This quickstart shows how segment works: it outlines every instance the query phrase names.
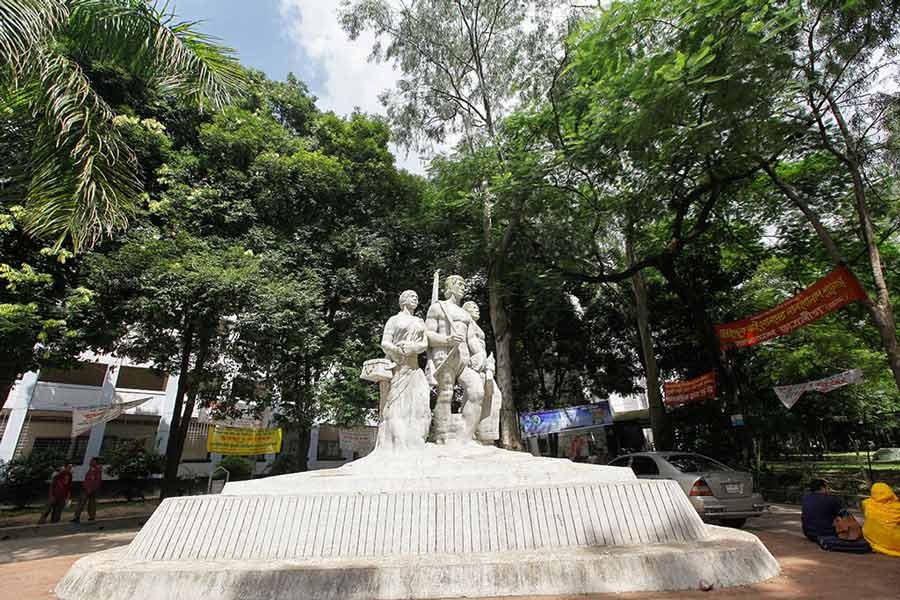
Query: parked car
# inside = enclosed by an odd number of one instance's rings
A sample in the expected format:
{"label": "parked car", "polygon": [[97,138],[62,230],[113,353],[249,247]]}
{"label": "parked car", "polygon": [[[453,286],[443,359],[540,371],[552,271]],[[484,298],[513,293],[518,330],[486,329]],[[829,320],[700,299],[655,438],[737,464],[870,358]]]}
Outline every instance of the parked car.
{"label": "parked car", "polygon": [[751,473],[739,471],[703,455],[686,452],[641,452],[621,456],[610,462],[611,466],[630,467],[638,478],[657,479],[672,479],[679,483],[702,519],[728,526],[741,528],[749,517],[760,516],[768,506],[760,494],[754,492]]}

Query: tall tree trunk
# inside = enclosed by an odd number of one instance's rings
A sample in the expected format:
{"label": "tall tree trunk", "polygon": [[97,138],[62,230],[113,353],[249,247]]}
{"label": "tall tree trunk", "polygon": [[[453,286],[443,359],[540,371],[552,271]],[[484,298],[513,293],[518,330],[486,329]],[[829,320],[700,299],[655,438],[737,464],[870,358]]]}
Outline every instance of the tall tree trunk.
{"label": "tall tree trunk", "polygon": [[161,496],[164,498],[174,492],[180,458],[178,451],[177,432],[180,424],[184,400],[190,376],[190,360],[192,353],[194,341],[194,323],[190,317],[186,315],[182,336],[182,347],[179,368],[179,380],[177,385],[173,411],[170,419],[169,430],[165,454],[166,458],[163,481],[161,488]]}
{"label": "tall tree trunk", "polygon": [[[878,331],[888,364],[894,377],[896,386],[900,391],[900,349],[897,338],[895,318],[874,229],[865,200],[865,192],[861,178],[851,165],[851,170],[854,174],[854,205],[860,224],[863,240],[866,246],[867,257],[875,286],[875,301],[867,296],[862,302]],[[799,191],[781,178],[770,165],[764,165],[764,169],[777,188],[801,211],[816,233],[834,264],[849,267],[845,258],[819,216],[809,205]]]}
{"label": "tall tree trunk", "polygon": [[308,461],[311,439],[311,432],[309,427],[300,426],[297,431],[298,446],[296,460],[297,458],[297,472],[303,472],[308,471],[309,467]]}
{"label": "tall tree trunk", "polygon": [[511,344],[512,333],[509,319],[500,294],[498,281],[494,280],[489,282],[489,297],[491,321],[494,334],[497,356],[495,377],[502,394],[502,404],[500,414],[500,441],[503,448],[521,451],[524,447],[520,435],[517,412],[513,390]]}
{"label": "tall tree trunk", "polygon": [[[514,450],[525,450],[521,440],[513,388],[512,331],[511,322],[505,306],[502,290],[501,277],[514,232],[517,228],[524,198],[517,201],[512,217],[505,230],[500,242],[493,251],[488,268],[488,290],[491,324],[495,340],[497,354],[495,378],[502,394],[502,403],[500,415],[500,441],[503,448]],[[483,234],[486,248],[491,252],[492,244],[492,203],[485,193],[483,201]]]}
{"label": "tall tree trunk", "polygon": [[[651,426],[656,450],[671,450],[674,442],[674,433],[660,394],[660,385],[658,367],[655,355],[655,350],[649,322],[647,293],[642,271],[638,271],[631,279],[631,284],[635,301],[636,317],[640,342],[640,348],[643,360]],[[635,261],[632,233],[630,227],[625,240],[626,257],[629,267],[633,265]]]}
{"label": "tall tree trunk", "polygon": [[[174,491],[177,485],[178,477],[178,471],[197,398],[196,384],[200,377],[208,357],[210,344],[213,333],[213,327],[207,323],[201,329],[198,335],[198,349],[196,359],[185,387],[183,408],[178,415],[178,424],[170,432],[169,445],[167,449],[166,464],[166,476],[163,486],[170,493]],[[172,452],[168,453],[168,448],[172,448]]]}
{"label": "tall tree trunk", "polygon": [[666,255],[658,261],[657,267],[666,280],[668,284],[688,310],[708,363],[717,370],[720,376],[719,382],[726,399],[727,406],[743,410],[740,405],[739,390],[735,376],[730,366],[722,360],[721,356],[718,336],[716,335],[714,325],[707,312],[705,303],[689,281],[685,281],[677,272],[673,257]]}

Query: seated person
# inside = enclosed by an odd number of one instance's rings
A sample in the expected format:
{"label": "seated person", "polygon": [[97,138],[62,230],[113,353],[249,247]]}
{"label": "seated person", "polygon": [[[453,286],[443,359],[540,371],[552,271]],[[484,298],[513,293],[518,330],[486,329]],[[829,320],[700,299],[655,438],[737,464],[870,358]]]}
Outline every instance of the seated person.
{"label": "seated person", "polygon": [[822,479],[814,479],[809,486],[809,491],[802,497],[802,514],[801,519],[803,532],[806,537],[817,544],[819,537],[836,535],[834,520],[842,511],[840,500],[831,495],[826,481]]}
{"label": "seated person", "polygon": [[862,505],[865,519],[862,530],[865,538],[869,543],[874,551],[893,556],[900,556],[900,503],[896,494],[886,483],[874,483],[871,489],[871,497],[863,501]]}

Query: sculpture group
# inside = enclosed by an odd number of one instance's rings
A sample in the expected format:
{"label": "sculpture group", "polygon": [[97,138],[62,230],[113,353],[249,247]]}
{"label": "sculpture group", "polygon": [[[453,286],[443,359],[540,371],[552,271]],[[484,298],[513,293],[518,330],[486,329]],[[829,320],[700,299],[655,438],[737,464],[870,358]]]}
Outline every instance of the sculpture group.
{"label": "sculpture group", "polygon": [[[457,275],[450,275],[444,281],[444,300],[434,298],[424,321],[413,314],[419,303],[417,292],[410,290],[404,291],[399,298],[400,311],[385,323],[381,344],[387,359],[373,359],[364,364],[362,378],[381,382],[380,422],[376,447],[380,449],[400,450],[422,448],[430,430],[437,444],[480,442],[489,445],[499,438],[499,417],[502,397],[494,379],[495,365],[493,355],[487,355],[485,335],[478,323],[480,312],[475,302],[461,303],[465,293],[465,280]],[[454,397],[458,385],[463,390],[458,412],[454,412]],[[430,406],[431,387],[437,387],[437,397],[433,412]],[[426,373],[419,365],[419,355],[427,351]]]}

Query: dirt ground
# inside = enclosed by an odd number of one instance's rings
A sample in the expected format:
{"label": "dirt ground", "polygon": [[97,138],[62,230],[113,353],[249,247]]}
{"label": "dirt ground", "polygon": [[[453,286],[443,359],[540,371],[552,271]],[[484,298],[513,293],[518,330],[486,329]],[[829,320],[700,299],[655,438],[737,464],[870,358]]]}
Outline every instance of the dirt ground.
{"label": "dirt ground", "polygon": [[[96,515],[99,519],[137,516],[152,513],[159,504],[158,498],[144,501],[120,502],[99,502]],[[44,508],[30,507],[28,509],[4,511],[0,512],[0,528],[36,524]],[[64,510],[60,522],[66,522],[74,516],[74,511],[77,505],[77,500],[73,500]],[[86,511],[81,517],[87,519]]]}
{"label": "dirt ground", "polygon": [[[900,598],[900,559],[875,554],[861,555],[825,553],[800,535],[799,511],[795,508],[779,506],[770,514],[748,523],[747,529],[757,534],[782,565],[782,575],[752,586],[713,590],[709,592],[693,591],[678,592],[613,594],[506,599],[511,600],[667,600],[708,599],[712,597],[771,600],[792,599],[842,600],[857,598],[872,600]],[[24,600],[54,600],[53,587],[75,560],[85,554],[128,543],[136,532],[88,533],[51,538],[33,538],[0,542],[0,588],[2,596]],[[13,597],[6,592],[15,590]]]}

